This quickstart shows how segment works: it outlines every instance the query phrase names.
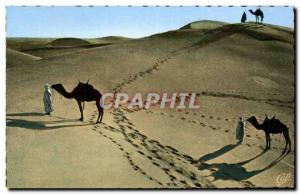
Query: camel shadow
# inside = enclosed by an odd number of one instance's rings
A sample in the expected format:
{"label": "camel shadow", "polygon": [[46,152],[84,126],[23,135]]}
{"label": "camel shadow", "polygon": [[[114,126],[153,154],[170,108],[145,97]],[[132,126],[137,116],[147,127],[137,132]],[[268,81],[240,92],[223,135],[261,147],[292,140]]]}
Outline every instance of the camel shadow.
{"label": "camel shadow", "polygon": [[229,180],[242,181],[250,178],[271,168],[274,166],[284,158],[285,158],[287,154],[282,154],[278,157],[275,160],[265,167],[258,170],[247,171],[247,169],[242,166],[252,161],[261,156],[268,151],[264,149],[264,151],[257,155],[247,160],[241,162],[235,163],[217,163],[211,164],[203,163],[198,166],[198,169],[203,170],[208,169],[212,171],[212,175],[208,175],[214,177],[214,180]]}
{"label": "camel shadow", "polygon": [[[70,124],[66,125],[52,126],[46,126],[46,123],[38,121],[32,121],[20,119],[8,119],[10,118],[6,119],[6,126],[11,127],[16,127],[29,129],[36,130],[46,130],[62,128],[71,127],[76,127],[89,125],[91,124]],[[55,122],[55,121],[52,123],[62,123],[60,122]]]}

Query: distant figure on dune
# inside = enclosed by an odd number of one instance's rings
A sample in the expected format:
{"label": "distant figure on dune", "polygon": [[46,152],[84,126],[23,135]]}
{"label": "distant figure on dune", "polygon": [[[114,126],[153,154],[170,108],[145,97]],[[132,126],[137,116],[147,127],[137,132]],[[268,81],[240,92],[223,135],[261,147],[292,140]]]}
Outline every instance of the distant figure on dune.
{"label": "distant figure on dune", "polygon": [[244,12],[241,19],[241,23],[245,23],[246,19],[247,21],[246,13]]}
{"label": "distant figure on dune", "polygon": [[237,125],[236,132],[236,136],[237,144],[242,144],[244,137],[244,133],[245,123],[241,117],[240,117]]}
{"label": "distant figure on dune", "polygon": [[51,113],[52,111],[53,113],[52,99],[51,88],[49,84],[47,82],[44,87],[44,95],[43,100],[44,104],[44,108],[46,115],[50,115]]}
{"label": "distant figure on dune", "polygon": [[261,19],[261,23],[262,23],[264,16],[264,15],[260,8],[259,8],[254,12],[251,10],[248,11],[252,14],[255,15],[256,19],[256,23],[259,23],[259,17]]}

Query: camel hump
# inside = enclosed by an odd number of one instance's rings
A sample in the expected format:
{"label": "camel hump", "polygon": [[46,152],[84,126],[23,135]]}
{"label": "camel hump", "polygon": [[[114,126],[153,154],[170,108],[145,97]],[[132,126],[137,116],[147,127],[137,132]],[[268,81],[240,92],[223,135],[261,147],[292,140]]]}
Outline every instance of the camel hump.
{"label": "camel hump", "polygon": [[85,83],[86,87],[85,85],[86,89],[91,90],[95,89],[94,88],[92,85],[87,83],[86,85]]}
{"label": "camel hump", "polygon": [[91,84],[79,82],[78,86],[76,87],[81,88],[87,90],[93,90],[94,88]]}
{"label": "camel hump", "polygon": [[74,88],[73,92],[75,93],[79,93],[85,98],[86,98],[92,94],[95,90],[93,86],[89,84],[85,83],[83,83],[79,82],[76,88]]}
{"label": "camel hump", "polygon": [[273,132],[280,133],[281,133],[285,131],[286,130],[288,130],[288,127],[278,119],[274,118],[272,118],[269,122],[269,127],[275,131]]}

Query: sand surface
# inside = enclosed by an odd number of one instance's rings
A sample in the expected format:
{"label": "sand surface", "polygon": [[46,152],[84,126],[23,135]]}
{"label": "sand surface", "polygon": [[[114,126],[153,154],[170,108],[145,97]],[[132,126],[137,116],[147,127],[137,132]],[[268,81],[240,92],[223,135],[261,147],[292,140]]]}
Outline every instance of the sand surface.
{"label": "sand surface", "polygon": [[[184,28],[135,40],[110,38],[97,40],[115,40],[112,44],[87,47],[81,47],[68,41],[68,48],[59,48],[57,40],[54,48],[49,49],[52,39],[12,39],[8,41],[6,94],[7,108],[6,148],[7,154],[7,187],[12,188],[183,188],[294,187],[294,136],[294,69],[293,30],[269,25],[210,23],[206,21],[201,24],[194,23]],[[200,110],[170,110],[160,109],[156,106],[148,110],[130,110],[123,107],[106,110],[101,124],[94,124],[97,117],[97,110],[94,103],[86,103],[83,123],[78,120],[80,114],[76,101],[64,98],[53,90],[54,106],[55,112],[50,116],[43,115],[43,87],[45,83],[62,83],[67,91],[71,91],[79,81],[88,81],[102,93],[109,92],[143,93],[152,92],[182,92],[197,93],[200,103]],[[245,140],[242,145],[235,145],[235,130],[239,116],[246,118],[255,115],[261,123],[267,113],[270,118],[273,114],[289,127],[293,151],[286,155],[281,154],[286,142],[281,134],[271,135],[271,150],[265,151],[265,137],[263,131],[256,130],[250,123],[246,124]]]}

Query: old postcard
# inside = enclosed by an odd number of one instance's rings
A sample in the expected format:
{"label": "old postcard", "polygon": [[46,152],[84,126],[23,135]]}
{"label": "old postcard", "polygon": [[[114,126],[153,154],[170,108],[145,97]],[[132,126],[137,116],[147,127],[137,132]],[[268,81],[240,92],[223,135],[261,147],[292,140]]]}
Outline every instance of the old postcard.
{"label": "old postcard", "polygon": [[161,189],[178,189],[295,188],[295,48],[294,7],[282,6],[135,6],[6,6],[6,149],[7,187],[11,189],[36,188]]}

